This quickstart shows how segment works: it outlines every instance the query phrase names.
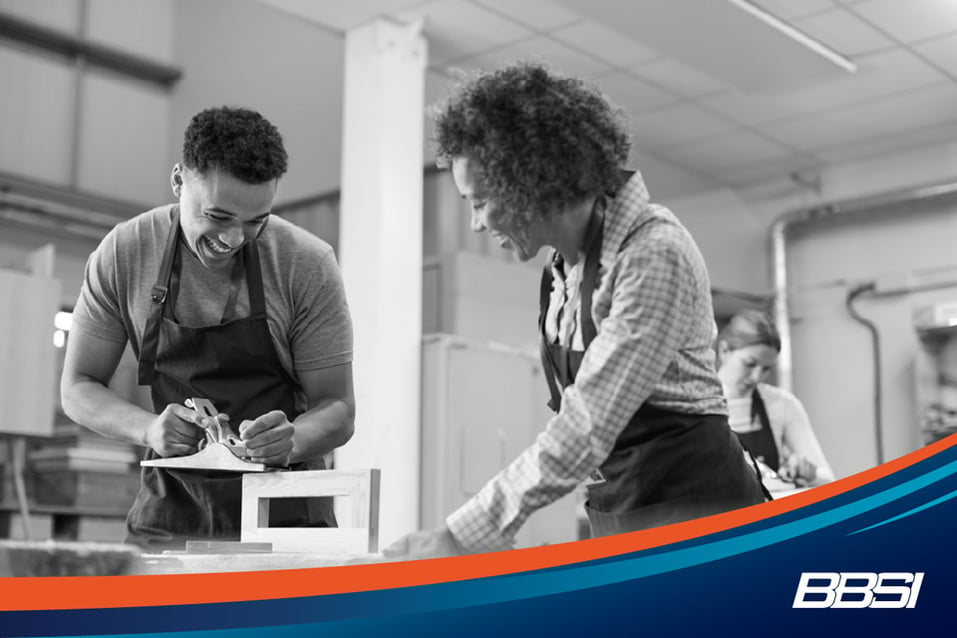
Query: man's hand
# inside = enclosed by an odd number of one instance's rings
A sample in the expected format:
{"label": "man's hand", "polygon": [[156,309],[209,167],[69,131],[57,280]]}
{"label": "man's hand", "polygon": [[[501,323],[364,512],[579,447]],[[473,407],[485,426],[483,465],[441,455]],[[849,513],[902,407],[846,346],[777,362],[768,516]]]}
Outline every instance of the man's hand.
{"label": "man's hand", "polygon": [[172,403],[166,406],[163,411],[152,420],[147,428],[145,440],[146,444],[162,457],[181,456],[191,454],[197,451],[199,441],[205,438],[205,431],[198,421],[204,417],[196,411],[179,404]]}
{"label": "man's hand", "polygon": [[247,460],[271,466],[284,467],[288,465],[294,446],[293,437],[295,429],[282,410],[273,410],[253,420],[245,420],[239,425],[238,433],[247,448]]}
{"label": "man's hand", "polygon": [[384,556],[395,559],[407,560],[453,556],[467,553],[455,539],[448,527],[444,525],[435,529],[410,533],[383,550]]}

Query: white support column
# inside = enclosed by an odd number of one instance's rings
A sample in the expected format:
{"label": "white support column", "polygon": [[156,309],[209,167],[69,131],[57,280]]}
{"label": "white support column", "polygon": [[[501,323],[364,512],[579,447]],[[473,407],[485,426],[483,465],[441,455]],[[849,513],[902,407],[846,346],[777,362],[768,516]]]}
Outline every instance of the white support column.
{"label": "white support column", "polygon": [[338,468],[381,468],[380,548],[419,526],[420,373],[422,316],[423,148],[424,92],[427,43],[421,34],[422,24],[402,25],[381,19],[348,31],[345,40],[345,62],[340,230],[340,259],[355,330],[354,366],[356,398],[356,434],[336,455]]}

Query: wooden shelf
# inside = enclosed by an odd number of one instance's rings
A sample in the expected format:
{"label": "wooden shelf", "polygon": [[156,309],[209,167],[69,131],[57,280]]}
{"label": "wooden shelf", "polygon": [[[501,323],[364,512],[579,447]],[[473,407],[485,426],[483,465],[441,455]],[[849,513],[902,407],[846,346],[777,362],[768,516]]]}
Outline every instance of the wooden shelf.
{"label": "wooden shelf", "polygon": [[[31,513],[79,516],[87,516],[109,518],[125,518],[129,508],[76,506],[72,505],[42,504],[29,503],[28,507]],[[0,503],[0,511],[10,511],[19,512],[19,505],[14,502],[6,501]]]}
{"label": "wooden shelf", "polygon": [[[29,538],[36,540],[50,540],[96,542],[123,542],[127,535],[126,522],[127,509],[112,507],[79,507],[67,505],[29,504]],[[0,537],[25,539],[24,523],[18,507],[14,502],[4,501],[0,503]]]}
{"label": "wooden shelf", "polygon": [[945,340],[957,334],[957,325],[951,326],[918,326],[917,331],[919,338],[925,342],[936,342]]}

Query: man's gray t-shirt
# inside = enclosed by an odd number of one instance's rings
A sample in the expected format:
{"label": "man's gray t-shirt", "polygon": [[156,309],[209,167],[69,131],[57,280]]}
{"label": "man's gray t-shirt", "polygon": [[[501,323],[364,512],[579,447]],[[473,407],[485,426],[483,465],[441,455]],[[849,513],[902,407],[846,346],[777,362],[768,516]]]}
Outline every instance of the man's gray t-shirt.
{"label": "man's gray t-shirt", "polygon": [[[351,362],[353,346],[352,324],[340,272],[333,250],[326,242],[282,218],[272,216],[257,242],[262,275],[268,325],[275,350],[284,369],[298,382],[300,372],[316,370]],[[135,355],[139,354],[148,313],[152,304],[150,292],[156,281],[171,224],[171,213],[177,205],[171,203],[141,214],[114,227],[91,255],[87,263],[83,285],[73,313],[73,328],[105,340],[121,343],[130,341]],[[179,292],[173,309],[177,322],[191,328],[219,324],[229,295],[231,268],[209,269],[203,267],[181,239],[179,248],[182,264]],[[249,317],[249,294],[244,280],[237,302],[235,317]],[[302,410],[305,406],[304,395],[297,387],[297,403]]]}

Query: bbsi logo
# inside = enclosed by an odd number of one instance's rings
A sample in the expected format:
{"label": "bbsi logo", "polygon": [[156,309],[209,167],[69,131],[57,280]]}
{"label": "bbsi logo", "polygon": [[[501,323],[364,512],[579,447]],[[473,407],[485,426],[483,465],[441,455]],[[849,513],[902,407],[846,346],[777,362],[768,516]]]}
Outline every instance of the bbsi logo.
{"label": "bbsi logo", "polygon": [[803,572],[791,608],[915,608],[924,576],[924,572],[884,572],[880,573],[864,572]]}

